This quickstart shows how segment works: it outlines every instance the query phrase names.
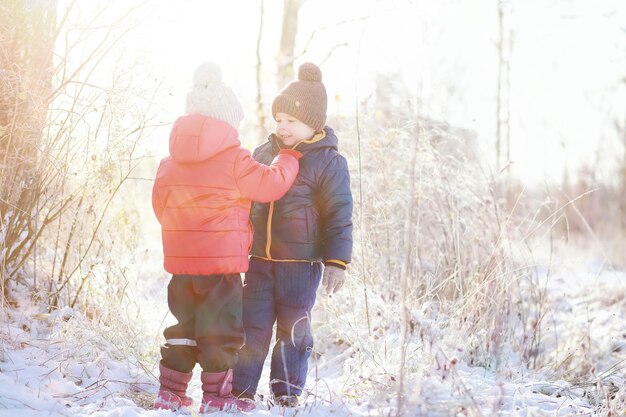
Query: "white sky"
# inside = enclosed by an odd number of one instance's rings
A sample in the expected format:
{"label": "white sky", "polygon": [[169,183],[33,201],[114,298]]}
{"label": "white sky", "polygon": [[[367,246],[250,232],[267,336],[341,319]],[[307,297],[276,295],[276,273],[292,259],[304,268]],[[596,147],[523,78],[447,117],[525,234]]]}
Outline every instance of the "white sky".
{"label": "white sky", "polygon": [[[385,0],[308,0],[301,10],[297,51],[301,49],[313,30],[318,31],[302,60],[320,62],[334,45],[344,43],[322,67],[329,97],[342,96],[341,103],[329,102],[329,111],[352,116],[356,81],[360,97],[369,96],[375,73],[400,74],[414,97],[421,96],[424,114],[477,132],[485,152],[492,152],[495,135],[495,98],[497,67],[497,0]],[[603,166],[615,160],[620,148],[612,121],[626,115],[626,89],[622,81],[626,71],[626,2],[615,0],[588,1],[584,0],[513,0],[507,2],[514,39],[511,76],[512,156],[516,173],[531,181],[560,178],[566,165],[571,169],[582,162],[593,162],[598,145],[602,144]],[[148,3],[150,10],[124,46],[127,54],[137,60],[135,69],[146,72],[146,76],[164,80],[169,92],[162,99],[165,119],[172,120],[184,110],[184,100],[192,73],[198,63],[210,59],[221,64],[225,80],[239,96],[246,110],[245,126],[254,127],[255,69],[255,51],[259,20],[260,1],[240,0],[167,0]],[[270,100],[277,88],[273,84],[274,58],[277,52],[282,0],[266,0],[262,55],[266,100]],[[129,2],[120,0],[109,2],[122,10]]]}

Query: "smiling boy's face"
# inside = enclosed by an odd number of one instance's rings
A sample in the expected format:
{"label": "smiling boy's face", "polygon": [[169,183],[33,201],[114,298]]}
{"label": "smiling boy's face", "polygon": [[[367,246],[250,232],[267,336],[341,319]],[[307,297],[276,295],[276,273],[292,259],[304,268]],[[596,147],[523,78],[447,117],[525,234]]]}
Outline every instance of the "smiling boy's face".
{"label": "smiling boy's face", "polygon": [[311,139],[315,133],[314,129],[292,116],[285,113],[277,113],[275,116],[276,125],[275,134],[278,136],[285,146],[291,147],[302,141]]}

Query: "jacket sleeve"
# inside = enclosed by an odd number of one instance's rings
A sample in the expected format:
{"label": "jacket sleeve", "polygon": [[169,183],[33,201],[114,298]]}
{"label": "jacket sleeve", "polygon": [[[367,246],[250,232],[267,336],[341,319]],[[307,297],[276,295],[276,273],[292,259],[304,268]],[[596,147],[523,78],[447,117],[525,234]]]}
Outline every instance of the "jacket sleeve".
{"label": "jacket sleeve", "polygon": [[158,185],[159,181],[158,176],[155,179],[154,184],[152,190],[152,205],[153,209],[158,221],[161,222],[161,216],[164,208],[158,192]]}
{"label": "jacket sleeve", "polygon": [[330,264],[341,267],[350,262],[352,254],[352,232],[353,228],[352,219],[353,202],[351,193],[349,172],[346,159],[337,153],[329,164],[325,167],[321,175],[318,192],[318,203],[323,233],[323,260],[325,264]]}
{"label": "jacket sleeve", "polygon": [[242,150],[242,154],[235,164],[235,176],[237,184],[242,196],[251,200],[264,203],[274,201],[282,198],[292,185],[299,171],[299,164],[298,160],[302,157],[301,153],[295,150],[283,149],[279,153],[274,159],[269,166],[263,164],[254,160],[248,150]]}
{"label": "jacket sleeve", "polygon": [[159,193],[156,186],[156,180],[152,189],[152,209],[153,209],[159,223],[161,222],[161,213],[163,213],[163,204],[161,204],[161,200],[159,197]]}

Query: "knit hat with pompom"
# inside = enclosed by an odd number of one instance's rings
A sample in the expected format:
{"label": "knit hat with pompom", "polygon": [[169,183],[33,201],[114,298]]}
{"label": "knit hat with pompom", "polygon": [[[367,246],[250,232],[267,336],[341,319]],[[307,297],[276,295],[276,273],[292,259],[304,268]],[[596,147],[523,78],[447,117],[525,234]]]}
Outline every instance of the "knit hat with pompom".
{"label": "knit hat with pompom", "polygon": [[244,117],[243,108],[230,87],[226,86],[222,81],[222,73],[220,68],[215,62],[203,62],[195,71],[193,77],[193,87],[187,96],[186,105],[186,112],[189,114],[201,114],[221,120],[238,129],[240,123]]}
{"label": "knit hat with pompom", "polygon": [[320,69],[314,63],[303,63],[298,69],[298,79],[291,82],[280,91],[272,103],[272,114],[275,119],[277,113],[286,113],[296,118],[317,131],[323,130],[326,121],[327,103],[327,95],[325,87],[322,81],[322,74]]}

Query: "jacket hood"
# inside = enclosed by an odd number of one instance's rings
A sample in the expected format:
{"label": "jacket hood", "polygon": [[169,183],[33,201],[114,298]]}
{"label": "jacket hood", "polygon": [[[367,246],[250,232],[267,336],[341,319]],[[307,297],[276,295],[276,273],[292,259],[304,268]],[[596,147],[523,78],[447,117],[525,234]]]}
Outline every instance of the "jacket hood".
{"label": "jacket hood", "polygon": [[170,133],[169,144],[169,151],[173,160],[180,163],[191,163],[204,161],[221,152],[232,147],[240,146],[237,130],[227,123],[201,114],[180,116],[175,122]]}
{"label": "jacket hood", "polygon": [[[326,126],[323,131],[323,135],[317,133],[312,139],[301,142],[294,147],[294,149],[303,153],[311,150],[325,148],[331,148],[337,151],[338,149],[338,139],[332,128]],[[272,144],[272,148],[277,153],[280,148],[281,143],[277,135],[276,136],[273,132],[268,139]]]}

